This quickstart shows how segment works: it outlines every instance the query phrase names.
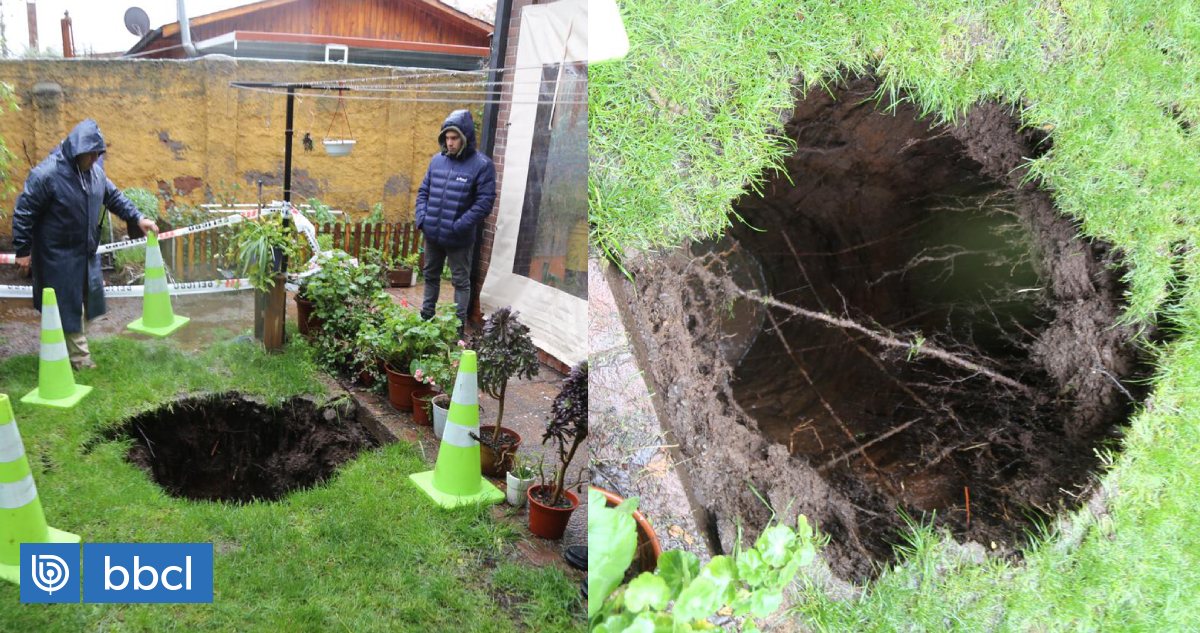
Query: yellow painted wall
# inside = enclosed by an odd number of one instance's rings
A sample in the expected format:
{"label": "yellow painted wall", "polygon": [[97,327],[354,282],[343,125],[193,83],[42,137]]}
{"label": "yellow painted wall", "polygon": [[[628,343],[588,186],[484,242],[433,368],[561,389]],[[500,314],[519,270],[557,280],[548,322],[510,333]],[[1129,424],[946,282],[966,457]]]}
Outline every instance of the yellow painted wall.
{"label": "yellow painted wall", "polygon": [[[12,85],[21,110],[0,114],[0,134],[16,157],[11,178],[19,191],[30,168],[40,162],[80,120],[95,118],[109,146],[105,162],[106,174],[120,188],[139,187],[158,192],[166,186],[177,199],[192,204],[220,201],[223,195],[235,196],[237,202],[256,202],[258,178],[264,181],[264,201],[282,198],[286,96],[229,87],[231,81],[307,81],[405,75],[424,71],[316,63],[235,60],[224,56],[188,61],[49,60],[0,61],[0,80]],[[460,103],[347,100],[349,122],[357,145],[349,157],[328,157],[321,143],[334,112],[337,99],[317,98],[301,92],[296,101],[293,155],[293,202],[314,196],[360,220],[374,203],[383,202],[386,218],[396,221],[411,219],[416,190],[437,147],[436,136],[446,115],[454,109],[471,109],[479,131],[482,103]],[[413,82],[463,82],[471,77],[451,75],[408,79]],[[10,218],[16,195],[0,194],[0,202]],[[309,131],[316,143],[313,152],[304,152],[300,139]],[[0,235],[11,235],[11,221],[0,222]],[[441,94],[406,95],[437,99]],[[340,134],[335,122],[331,137]],[[451,90],[471,90],[457,85]]]}

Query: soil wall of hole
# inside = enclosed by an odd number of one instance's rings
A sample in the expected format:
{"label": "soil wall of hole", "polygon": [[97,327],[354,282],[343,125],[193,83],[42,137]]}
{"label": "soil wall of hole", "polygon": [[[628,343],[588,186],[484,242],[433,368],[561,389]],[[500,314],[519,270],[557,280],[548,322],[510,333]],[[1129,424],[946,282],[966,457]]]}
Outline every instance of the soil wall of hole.
{"label": "soil wall of hole", "polygon": [[[707,249],[722,254],[714,269],[741,288],[768,292],[782,300],[879,325],[877,320],[907,313],[873,313],[867,306],[901,306],[929,280],[906,272],[885,283],[870,283],[888,271],[901,271],[921,253],[860,248],[922,219],[937,192],[974,200],[1003,200],[1016,231],[1007,287],[996,289],[963,317],[940,312],[917,328],[951,351],[980,352],[997,369],[1032,387],[1028,394],[1014,394],[985,380],[871,346],[836,357],[807,356],[813,391],[840,391],[843,402],[862,402],[890,379],[899,384],[961,385],[964,396],[928,394],[903,406],[930,414],[957,410],[956,430],[918,431],[921,425],[871,449],[924,460],[946,453],[924,476],[935,483],[929,492],[884,468],[875,472],[852,459],[830,466],[828,458],[883,434],[887,427],[858,426],[823,452],[798,450],[756,410],[746,410],[747,393],[765,393],[788,369],[780,348],[845,339],[844,332],[739,301],[700,280],[695,271],[704,249],[630,258],[626,264],[636,281],[614,284],[643,366],[657,390],[660,411],[687,461],[693,496],[708,523],[714,552],[731,551],[739,520],[748,540],[756,537],[775,511],[787,522],[803,512],[832,538],[824,559],[839,577],[860,580],[871,576],[890,556],[903,524],[897,509],[916,514],[937,509],[939,524],[963,540],[997,543],[999,552],[1012,552],[1032,517],[1072,506],[1092,479],[1097,445],[1120,435],[1116,428],[1140,394],[1118,384],[1138,376],[1140,368],[1130,329],[1116,327],[1121,290],[1115,256],[1105,245],[1076,239],[1077,227],[1056,210],[1048,193],[1022,181],[1024,159],[1047,149],[1043,134],[1020,129],[1007,107],[993,103],[975,107],[957,127],[932,127],[905,104],[885,115],[869,99],[877,84],[867,78],[852,80],[831,96],[816,93],[799,103],[784,129],[801,149],[785,165],[792,178],[774,177],[762,196],[747,196],[734,206],[751,227],[737,225],[726,240]],[[780,395],[796,399],[779,414],[823,413],[814,396],[790,388]],[[801,275],[787,262],[813,250],[838,254],[806,264]],[[1006,322],[990,334],[968,323],[996,311]],[[974,520],[967,523],[963,498],[948,493],[971,485]],[[754,365],[753,357],[766,354],[776,363]],[[735,260],[729,254],[743,248],[752,256]],[[1038,289],[1017,296],[1018,285]],[[900,387],[897,402],[913,391]],[[972,443],[986,450],[961,452]]]}

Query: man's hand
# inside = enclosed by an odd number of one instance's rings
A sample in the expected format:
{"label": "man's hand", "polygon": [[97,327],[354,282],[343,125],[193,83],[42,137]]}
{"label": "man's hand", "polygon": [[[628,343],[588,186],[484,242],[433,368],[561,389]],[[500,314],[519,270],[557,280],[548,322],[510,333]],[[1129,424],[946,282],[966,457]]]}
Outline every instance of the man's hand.
{"label": "man's hand", "polygon": [[31,256],[27,256],[23,257],[17,257],[15,261],[19,268],[19,274],[23,277],[28,277],[29,275],[31,263]]}
{"label": "man's hand", "polygon": [[159,229],[154,221],[147,218],[142,218],[144,219],[139,220],[138,226],[145,232],[153,232],[156,236],[159,232]]}

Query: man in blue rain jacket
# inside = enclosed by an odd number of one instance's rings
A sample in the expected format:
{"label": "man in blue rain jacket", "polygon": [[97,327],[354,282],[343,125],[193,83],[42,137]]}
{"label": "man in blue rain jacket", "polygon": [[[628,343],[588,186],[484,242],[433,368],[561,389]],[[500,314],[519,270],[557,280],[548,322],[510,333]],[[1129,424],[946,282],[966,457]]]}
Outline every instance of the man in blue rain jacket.
{"label": "man in blue rain jacket", "polygon": [[144,231],[158,232],[157,224],[143,216],[106,176],[97,159],[107,150],[97,122],[89,119],[78,124],[65,140],[28,175],[23,192],[17,198],[13,215],[13,237],[17,262],[23,273],[32,270],[35,309],[41,310],[43,288],[54,288],[72,367],[94,367],[84,333],[84,322],[103,315],[106,311],[103,282],[97,249],[99,245],[102,207],[129,223],[135,222]]}
{"label": "man in blue rain jacket", "polygon": [[471,294],[470,281],[471,255],[476,228],[491,212],[496,195],[495,186],[496,175],[493,161],[475,148],[475,127],[469,110],[458,110],[451,113],[444,122],[438,137],[441,151],[433,157],[416,196],[415,220],[425,237],[425,256],[423,274],[425,281],[425,291],[421,314],[427,320],[433,317],[438,299],[443,265],[448,262],[451,270],[457,314],[460,320],[460,337],[467,318],[467,309]]}

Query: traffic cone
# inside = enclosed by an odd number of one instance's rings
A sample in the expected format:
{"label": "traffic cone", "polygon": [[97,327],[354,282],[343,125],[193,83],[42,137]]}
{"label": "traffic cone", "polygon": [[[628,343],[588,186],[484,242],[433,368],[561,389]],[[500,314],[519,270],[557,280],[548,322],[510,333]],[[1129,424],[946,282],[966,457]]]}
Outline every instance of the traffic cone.
{"label": "traffic cone", "polygon": [[92,391],[92,386],[76,385],[75,383],[63,332],[54,289],[47,287],[43,291],[41,341],[39,360],[39,376],[38,387],[20,399],[24,403],[62,409],[72,409],[85,396]]}
{"label": "traffic cone", "polygon": [[0,578],[20,585],[20,543],[77,543],[81,540],[79,536],[47,526],[8,396],[0,393]]}
{"label": "traffic cone", "polygon": [[148,233],[146,246],[145,279],[143,298],[143,316],[128,324],[127,328],[133,331],[161,338],[166,337],[190,321],[188,317],[173,315],[163,260],[155,233]]}
{"label": "traffic cone", "polygon": [[477,357],[474,351],[466,350],[461,357],[451,403],[443,433],[435,469],[410,475],[410,479],[437,504],[448,508],[477,502],[498,503],[504,499],[504,494],[481,475],[480,446],[471,434],[479,435],[479,414],[477,380]]}

